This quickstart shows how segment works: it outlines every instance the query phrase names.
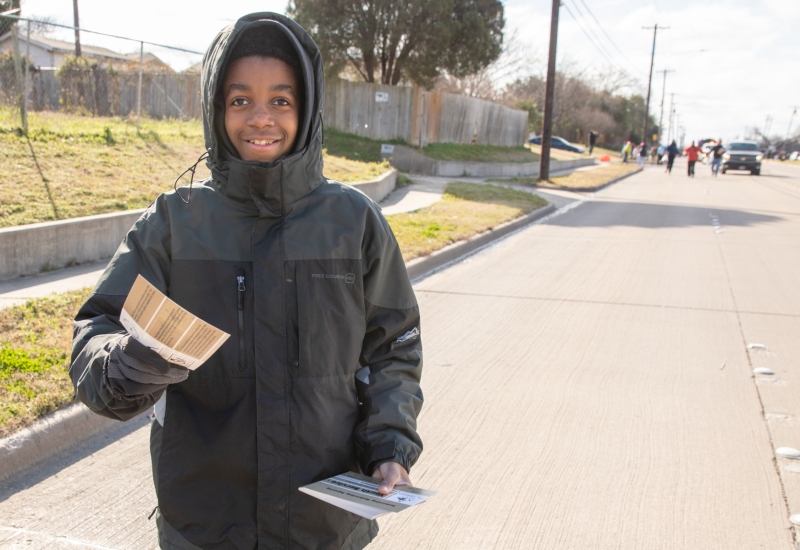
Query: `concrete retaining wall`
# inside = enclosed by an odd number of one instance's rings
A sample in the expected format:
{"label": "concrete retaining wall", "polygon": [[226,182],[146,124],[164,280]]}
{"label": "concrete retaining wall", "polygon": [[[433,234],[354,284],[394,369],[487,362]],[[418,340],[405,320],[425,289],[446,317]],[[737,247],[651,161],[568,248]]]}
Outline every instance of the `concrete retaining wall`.
{"label": "concrete retaining wall", "polygon": [[[402,171],[417,174],[445,177],[534,177],[539,175],[539,162],[525,163],[495,163],[452,161],[438,161],[425,156],[410,148],[402,146],[395,145],[393,153],[386,156],[394,167]],[[565,161],[551,160],[550,172],[555,172],[593,165],[596,161],[592,158],[584,158]]]}
{"label": "concrete retaining wall", "polygon": [[76,263],[85,263],[98,260],[112,256],[133,224],[145,210],[133,210],[122,212],[85,217],[53,222],[47,222],[0,229],[0,280],[38,273],[44,270],[64,267]]}
{"label": "concrete retaining wall", "polygon": [[[136,210],[20,226],[0,229],[0,281],[38,273],[45,270],[60,268],[77,263],[86,263],[111,257],[117,249],[128,231],[145,210]],[[397,170],[390,170],[374,180],[352,184],[378,203],[396,187]]]}
{"label": "concrete retaining wall", "polygon": [[374,201],[379,202],[395,189],[397,176],[397,170],[391,170],[386,172],[374,180],[348,184],[364,193]]}

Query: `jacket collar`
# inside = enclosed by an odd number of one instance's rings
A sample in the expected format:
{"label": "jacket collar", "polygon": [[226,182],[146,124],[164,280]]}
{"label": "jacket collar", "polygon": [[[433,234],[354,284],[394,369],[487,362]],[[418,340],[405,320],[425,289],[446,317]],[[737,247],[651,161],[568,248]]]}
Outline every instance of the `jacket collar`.
{"label": "jacket collar", "polygon": [[321,135],[317,134],[305,150],[283,158],[273,163],[263,163],[243,161],[238,159],[229,159],[212,166],[212,178],[227,197],[240,202],[253,202],[258,207],[260,217],[279,217],[285,214],[287,207],[310,193],[322,183]]}

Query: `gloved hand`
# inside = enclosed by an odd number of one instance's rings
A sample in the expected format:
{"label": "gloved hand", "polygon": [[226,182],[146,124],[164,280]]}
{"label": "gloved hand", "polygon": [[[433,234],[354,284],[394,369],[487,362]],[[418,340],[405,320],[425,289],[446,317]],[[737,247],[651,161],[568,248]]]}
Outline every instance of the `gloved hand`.
{"label": "gloved hand", "polygon": [[112,348],[106,368],[107,377],[109,385],[114,392],[127,397],[146,395],[155,393],[164,389],[167,385],[182,382],[188,377],[188,369],[170,363],[153,350],[142,344],[127,334]]}

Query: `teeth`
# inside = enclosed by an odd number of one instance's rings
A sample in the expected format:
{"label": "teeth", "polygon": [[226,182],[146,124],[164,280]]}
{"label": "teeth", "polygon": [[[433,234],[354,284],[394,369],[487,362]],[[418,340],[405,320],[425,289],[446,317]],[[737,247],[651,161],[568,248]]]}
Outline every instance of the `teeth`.
{"label": "teeth", "polygon": [[265,145],[270,145],[276,141],[276,140],[269,141],[265,140],[246,140],[253,144],[262,146]]}

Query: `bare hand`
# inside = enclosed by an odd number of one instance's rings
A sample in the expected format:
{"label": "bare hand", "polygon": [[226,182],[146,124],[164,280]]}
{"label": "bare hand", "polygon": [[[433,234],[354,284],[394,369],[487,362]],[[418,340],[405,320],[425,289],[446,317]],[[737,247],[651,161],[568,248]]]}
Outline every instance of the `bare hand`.
{"label": "bare hand", "polygon": [[407,471],[403,466],[396,462],[387,462],[382,464],[373,472],[372,477],[376,479],[382,480],[379,489],[379,493],[385,495],[390,494],[395,486],[400,486],[405,485],[413,487]]}

